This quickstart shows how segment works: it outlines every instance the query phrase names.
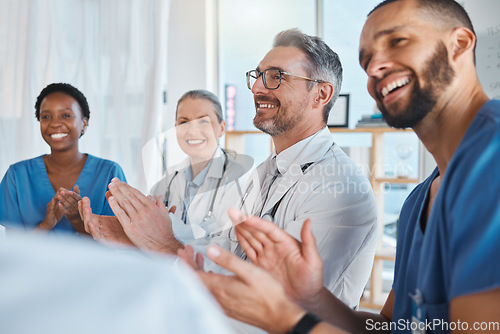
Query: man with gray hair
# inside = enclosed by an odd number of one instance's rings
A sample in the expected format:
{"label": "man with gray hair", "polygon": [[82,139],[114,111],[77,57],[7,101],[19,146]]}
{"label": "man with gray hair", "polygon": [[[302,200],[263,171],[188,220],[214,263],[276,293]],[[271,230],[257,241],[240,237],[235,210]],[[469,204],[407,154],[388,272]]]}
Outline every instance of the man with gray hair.
{"label": "man with gray hair", "polygon": [[[259,165],[249,181],[238,207],[245,212],[271,221],[294,237],[300,240],[300,232],[306,218],[312,219],[312,229],[318,241],[319,251],[324,262],[324,286],[353,309],[357,306],[365,285],[369,277],[377,243],[377,208],[370,184],[362,172],[334,142],[326,123],[331,108],[340,91],[342,76],[342,67],[338,56],[321,39],[304,34],[295,29],[284,31],[277,35],[273,47],[256,68],[247,73],[248,86],[254,95],[256,111],[253,125],[272,136],[275,149],[265,162]],[[139,222],[122,214],[122,207],[138,201],[138,196],[150,206],[133,205],[138,217],[152,217],[141,226],[148,229],[158,242],[159,231],[151,229],[152,225],[169,228],[168,238],[160,238],[161,246],[176,237],[166,216],[165,208],[156,208],[125,183],[113,182],[110,186],[110,191],[114,198],[110,203],[121,224],[127,227],[127,234],[143,233]],[[213,242],[228,245],[232,252],[256,262],[256,258],[251,254],[244,254],[238,242],[238,235],[233,229],[214,238]],[[180,255],[184,258],[190,258],[192,250],[186,252],[181,245]],[[165,249],[152,246],[151,250]],[[274,269],[269,265],[268,269],[272,274]],[[157,224],[149,224],[154,219]]]}
{"label": "man with gray hair", "polygon": [[[377,242],[377,209],[372,189],[369,182],[362,172],[333,141],[333,137],[326,125],[329,113],[340,91],[342,79],[342,68],[338,55],[320,38],[307,35],[296,29],[280,32],[275,38],[274,45],[255,69],[246,73],[248,87],[254,95],[256,114],[253,121],[255,126],[272,137],[275,149],[265,162],[259,165],[249,183],[239,208],[245,213],[270,220],[297,239],[301,239],[300,232],[306,218],[311,219],[313,232],[318,241],[319,251],[324,262],[324,286],[352,308],[357,306],[370,273]],[[253,254],[244,254],[238,242],[238,232],[230,231],[231,251],[254,262],[258,261]],[[275,269],[271,265],[259,264],[272,273]]]}
{"label": "man with gray hair", "polygon": [[[358,60],[368,76],[368,89],[389,125],[398,128],[411,127],[435,159],[437,166],[428,178],[416,187],[405,201],[400,213],[394,280],[391,290],[380,313],[356,312],[341,303],[323,287],[321,280],[321,263],[308,222],[304,223],[302,245],[272,224],[253,217],[236,227],[241,233],[241,244],[248,253],[257,253],[259,263],[274,260],[274,264],[289,281],[279,284],[264,271],[217,248],[207,248],[209,258],[236,275],[226,276],[205,273],[199,274],[229,315],[256,325],[272,333],[466,333],[500,333],[500,272],[497,258],[500,251],[500,204],[498,171],[500,167],[500,100],[489,100],[478,78],[475,60],[476,34],[468,14],[460,4],[453,0],[384,0],[369,13],[361,34]],[[241,307],[228,309],[229,301],[242,299],[246,301]],[[287,296],[301,301],[301,307]],[[292,294],[286,292],[286,287],[292,287]],[[239,213],[231,212],[231,218]],[[217,293],[223,285],[223,293]]]}

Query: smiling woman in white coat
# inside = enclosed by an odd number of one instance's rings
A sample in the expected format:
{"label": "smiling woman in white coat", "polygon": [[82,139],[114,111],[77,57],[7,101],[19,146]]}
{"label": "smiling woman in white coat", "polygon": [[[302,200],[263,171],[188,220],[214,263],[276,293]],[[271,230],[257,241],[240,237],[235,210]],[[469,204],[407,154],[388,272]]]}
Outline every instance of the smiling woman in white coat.
{"label": "smiling woman in white coat", "polygon": [[166,174],[151,190],[151,195],[164,195],[166,207],[176,206],[175,214],[171,214],[173,231],[176,239],[184,244],[191,244],[198,251],[203,252],[208,244],[215,243],[225,248],[229,247],[226,243],[227,238],[221,236],[222,232],[229,229],[231,225],[227,212],[229,207],[238,205],[247,174],[254,161],[251,158],[231,152],[227,152],[218,145],[218,139],[224,135],[225,125],[222,114],[222,108],[218,99],[213,93],[203,90],[193,90],[184,94],[178,101],[176,112],[176,133],[179,146],[187,155],[187,159]]}

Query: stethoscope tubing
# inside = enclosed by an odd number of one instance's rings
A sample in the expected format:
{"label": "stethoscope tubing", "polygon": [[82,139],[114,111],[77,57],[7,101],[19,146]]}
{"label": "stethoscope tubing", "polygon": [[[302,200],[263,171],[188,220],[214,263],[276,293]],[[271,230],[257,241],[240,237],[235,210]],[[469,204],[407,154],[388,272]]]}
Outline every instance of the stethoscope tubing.
{"label": "stethoscope tubing", "polygon": [[[209,210],[206,216],[206,217],[210,216],[213,212],[215,201],[216,198],[218,193],[221,182],[227,170],[228,162],[228,156],[225,150],[221,149],[224,155],[225,160],[223,165],[222,174],[221,178],[219,178],[215,192],[210,205]],[[170,181],[165,195],[165,206],[168,207],[168,199],[170,195],[171,191],[171,186],[173,181],[178,174],[179,172],[180,171],[176,171],[174,175]]]}

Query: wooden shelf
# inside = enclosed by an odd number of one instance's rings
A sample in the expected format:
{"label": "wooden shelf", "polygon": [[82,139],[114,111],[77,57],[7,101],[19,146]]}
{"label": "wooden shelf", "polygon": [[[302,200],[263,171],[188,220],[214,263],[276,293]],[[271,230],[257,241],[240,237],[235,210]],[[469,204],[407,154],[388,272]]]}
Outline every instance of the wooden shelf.
{"label": "wooden shelf", "polygon": [[383,248],[379,250],[378,250],[375,255],[375,259],[389,261],[394,261],[395,259],[396,254],[396,250],[392,248]]}
{"label": "wooden shelf", "polygon": [[418,179],[412,178],[378,178],[378,177],[373,179],[374,182],[381,183],[400,184],[404,184],[417,183],[419,182]]}
{"label": "wooden shelf", "polygon": [[236,136],[248,134],[265,134],[264,132],[257,130],[254,130],[250,131],[228,131],[225,133],[227,137],[228,136]]}
{"label": "wooden shelf", "polygon": [[245,151],[245,146],[244,135],[265,135],[269,137],[270,145],[269,147],[271,152],[273,149],[273,145],[272,138],[267,134],[261,131],[257,130],[250,131],[227,131],[225,134],[225,147],[235,151],[243,154]]}
{"label": "wooden shelf", "polygon": [[333,133],[360,133],[373,132],[378,133],[399,132],[413,132],[413,130],[411,129],[396,129],[389,127],[361,127],[352,129],[348,128],[344,128],[330,127],[329,130]]}
{"label": "wooden shelf", "polygon": [[[383,305],[387,299],[389,293],[383,293],[375,299],[372,298],[371,293],[369,290],[365,290],[362,297],[360,301],[360,305],[358,305],[362,308],[371,309],[377,311],[381,310],[381,304],[383,307]],[[373,302],[370,300],[374,300]]]}

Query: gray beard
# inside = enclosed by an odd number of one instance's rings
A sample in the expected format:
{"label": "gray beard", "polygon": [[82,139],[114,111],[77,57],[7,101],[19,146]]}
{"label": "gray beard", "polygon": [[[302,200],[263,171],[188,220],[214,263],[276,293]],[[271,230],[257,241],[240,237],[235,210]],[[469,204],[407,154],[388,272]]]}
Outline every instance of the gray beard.
{"label": "gray beard", "polygon": [[285,117],[288,115],[285,113],[280,113],[281,108],[276,115],[270,119],[258,122],[256,120],[257,116],[254,117],[253,123],[255,127],[267,134],[274,136],[280,135],[287,132],[295,127],[295,125],[299,122],[301,118],[301,114],[297,114],[292,117]]}
{"label": "gray beard", "polygon": [[275,116],[273,119],[263,121],[263,122],[256,123],[255,118],[254,121],[254,126],[265,133],[270,135],[272,136],[276,136],[283,133],[287,131],[288,126],[279,126],[276,124],[278,120],[277,120]]}

